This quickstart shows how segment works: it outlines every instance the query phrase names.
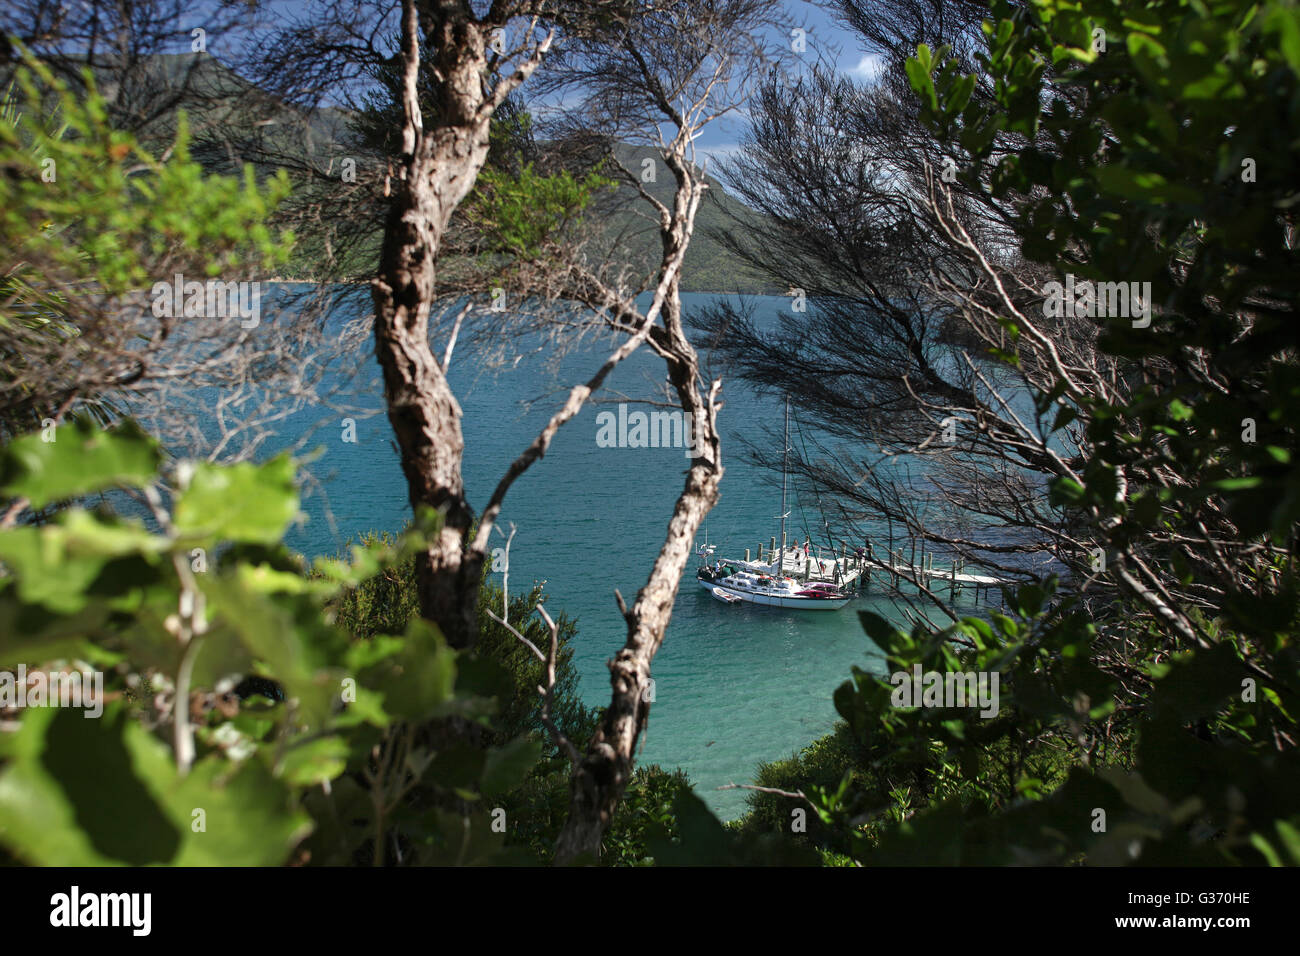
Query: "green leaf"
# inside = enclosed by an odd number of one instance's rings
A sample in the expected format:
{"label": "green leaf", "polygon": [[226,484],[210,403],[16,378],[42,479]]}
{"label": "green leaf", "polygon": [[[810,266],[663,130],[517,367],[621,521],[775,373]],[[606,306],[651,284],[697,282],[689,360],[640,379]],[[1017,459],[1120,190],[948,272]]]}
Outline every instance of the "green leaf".
{"label": "green leaf", "polygon": [[1263,478],[1258,476],[1244,476],[1217,480],[1209,483],[1210,487],[1216,490],[1228,492],[1250,490],[1259,487],[1263,482]]}
{"label": "green leaf", "polygon": [[293,785],[300,786],[312,786],[338,777],[346,768],[349,749],[347,742],[338,737],[325,737],[299,746],[289,747],[276,768],[280,778]]}
{"label": "green leaf", "polygon": [[213,632],[202,639],[206,644],[199,652],[200,662],[206,656],[208,643],[228,632],[233,632],[252,657],[264,664],[268,674],[283,685],[289,698],[296,699],[304,719],[316,729],[328,717],[341,694],[341,673],[327,668],[327,650],[338,637],[319,618],[314,602],[308,597],[291,595],[274,597],[247,590],[231,578],[208,575],[198,581],[208,599],[209,611],[215,623]]}
{"label": "green leaf", "polygon": [[101,627],[109,612],[101,603],[86,604],[80,595],[69,603],[77,610],[55,612],[38,604],[24,604],[9,593],[0,592],[0,665],[13,665],[23,661],[38,662],[59,659],[91,659],[92,655],[108,653],[96,645],[91,644],[87,635],[94,633]]}
{"label": "green leaf", "polygon": [[1037,615],[1042,607],[1046,594],[1041,586],[1034,584],[1028,584],[1021,587],[1016,593],[1017,605],[1022,617],[1031,618]]}
{"label": "green leaf", "polygon": [[984,649],[992,646],[996,643],[993,631],[988,622],[980,618],[966,617],[961,619],[960,625],[962,630],[973,639],[979,649]]}
{"label": "green leaf", "polygon": [[1265,837],[1259,833],[1252,833],[1250,839],[1250,844],[1264,856],[1268,866],[1273,867],[1281,867],[1285,865],[1277,851],[1270,845]]}
{"label": "green leaf", "polygon": [[874,612],[862,611],[858,615],[862,626],[867,634],[880,648],[888,653],[893,650],[893,640],[897,629],[887,620]]}
{"label": "green leaf", "polygon": [[383,693],[385,712],[393,717],[416,721],[439,715],[454,699],[457,668],[456,652],[447,645],[439,632],[425,620],[417,618],[410,623],[400,654],[386,658],[366,676],[365,684]]}
{"label": "green leaf", "polygon": [[196,465],[188,483],[177,499],[173,521],[181,536],[218,541],[240,541],[271,544],[279,541],[288,525],[298,514],[298,499],[294,481],[294,465],[287,453],[261,465],[242,463],[225,467],[202,463]]}
{"label": "green leaf", "polygon": [[1094,175],[1100,189],[1122,198],[1157,204],[1172,203],[1196,203],[1201,197],[1197,189],[1178,183],[1172,183],[1159,173],[1114,165],[1107,165],[1097,168]]}
{"label": "green leaf", "polygon": [[953,119],[961,113],[969,102],[975,86],[976,78],[972,73],[958,79],[953,83],[945,105],[945,115]]}
{"label": "green leaf", "polygon": [[484,765],[481,786],[482,792],[486,795],[504,794],[520,785],[529,771],[541,756],[540,744],[527,736],[520,736],[503,746],[489,751]]}
{"label": "green leaf", "polygon": [[198,762],[186,777],[178,777],[168,748],[131,719],[121,707],[110,706],[101,719],[85,719],[79,710],[49,709],[27,711],[11,746],[9,762],[0,778],[0,841],[29,863],[48,866],[144,865],[148,864],[254,866],[280,865],[310,825],[304,814],[289,809],[287,790],[255,760],[234,771],[226,761],[214,756]]}
{"label": "green leaf", "polygon": [[116,487],[142,487],[154,478],[161,460],[158,443],[131,421],[108,431],[102,431],[87,419],[78,419],[54,429],[48,442],[39,434],[26,435],[12,441],[0,456],[0,491],[7,496],[28,498],[32,508],[43,508],[51,503]]}
{"label": "green leaf", "polygon": [[908,59],[905,64],[905,69],[913,88],[923,99],[928,105],[931,110],[937,111],[938,107],[937,94],[930,71],[931,61],[931,54],[929,49],[925,44],[921,44],[918,48],[916,57]]}
{"label": "green leaf", "polygon": [[1279,47],[1293,73],[1300,78],[1300,12],[1293,8],[1280,5],[1271,5],[1265,28],[1278,37]]}
{"label": "green leaf", "polygon": [[1059,410],[1051,428],[1052,431],[1058,431],[1075,420],[1078,416],[1077,410],[1071,406],[1063,406]]}
{"label": "green leaf", "polygon": [[1286,821],[1280,819],[1275,821],[1274,825],[1282,844],[1287,850],[1291,858],[1291,865],[1300,865],[1300,829]]}
{"label": "green leaf", "polygon": [[[0,557],[14,571],[17,594],[26,602],[42,605],[52,611],[71,614],[80,611],[92,597],[88,593],[94,584],[99,593],[121,594],[145,580],[148,566],[158,564],[161,554],[170,546],[166,540],[149,534],[137,523],[118,523],[74,508],[60,514],[55,524],[43,526],[24,526],[0,532]],[[131,574],[121,574],[101,588],[97,585],[109,565],[130,565]]]}
{"label": "green leaf", "polygon": [[1212,716],[1224,708],[1228,699],[1240,691],[1242,678],[1246,673],[1232,645],[1227,643],[1221,643],[1208,650],[1198,650],[1172,660],[1156,684],[1153,695],[1157,711],[1170,713],[1183,722]]}
{"label": "green leaf", "polygon": [[1053,505],[1072,504],[1078,504],[1086,499],[1086,490],[1083,485],[1074,479],[1062,477],[1052,480],[1049,490],[1049,500]]}

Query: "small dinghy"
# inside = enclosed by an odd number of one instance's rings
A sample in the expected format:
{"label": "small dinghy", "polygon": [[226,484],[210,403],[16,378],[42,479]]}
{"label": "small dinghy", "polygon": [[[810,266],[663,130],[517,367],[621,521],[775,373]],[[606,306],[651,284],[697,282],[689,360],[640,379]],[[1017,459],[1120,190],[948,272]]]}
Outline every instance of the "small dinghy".
{"label": "small dinghy", "polygon": [[728,592],[719,587],[713,587],[710,592],[717,600],[732,604],[740,602],[743,599],[737,595]]}

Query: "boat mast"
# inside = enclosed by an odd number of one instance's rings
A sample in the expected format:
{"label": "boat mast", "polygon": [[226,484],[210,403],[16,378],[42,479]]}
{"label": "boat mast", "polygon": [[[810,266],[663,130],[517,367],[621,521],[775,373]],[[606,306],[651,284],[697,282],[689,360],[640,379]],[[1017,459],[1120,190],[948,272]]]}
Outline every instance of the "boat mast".
{"label": "boat mast", "polygon": [[787,512],[787,485],[789,438],[789,399],[787,395],[785,406],[785,423],[783,457],[782,504],[781,526],[780,530],[781,554],[777,568],[778,575],[783,571],[784,561],[784,550],[786,546],[786,534],[785,525]]}

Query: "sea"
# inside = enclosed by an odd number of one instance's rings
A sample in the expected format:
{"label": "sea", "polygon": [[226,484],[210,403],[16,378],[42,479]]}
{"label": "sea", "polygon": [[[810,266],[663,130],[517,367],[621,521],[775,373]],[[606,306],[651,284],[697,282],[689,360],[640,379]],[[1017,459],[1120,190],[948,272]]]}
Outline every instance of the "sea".
{"label": "sea", "polygon": [[[837,718],[831,696],[855,666],[883,673],[883,657],[863,632],[858,612],[866,609],[899,620],[899,610],[883,595],[865,594],[837,612],[812,612],[720,603],[695,582],[695,560],[686,570],[662,649],[653,662],[654,699],[638,762],[685,770],[700,797],[724,820],[738,818],[746,810],[746,791],[720,788],[752,783],[759,763],[788,758],[830,730]],[[574,647],[582,697],[591,706],[609,702],[608,663],[627,636],[613,593],[618,589],[631,604],[660,548],[690,460],[683,447],[619,447],[607,428],[620,400],[652,395],[665,379],[662,360],[645,347],[618,367],[607,381],[603,403],[589,405],[559,431],[549,451],[510,488],[498,527],[516,530],[509,551],[509,591],[516,594],[545,581],[548,611],[562,610],[578,623]],[[294,446],[310,431],[314,482],[305,488],[302,523],[291,530],[287,543],[308,557],[342,554],[348,543],[367,531],[400,531],[410,516],[405,485],[387,418],[380,412],[365,418],[308,408],[283,422],[265,452]],[[572,347],[556,362],[553,349],[529,339],[520,362],[487,363],[469,346],[458,347],[448,376],[464,412],[464,477],[470,503],[482,509],[502,474],[562,403],[566,387],[589,377],[610,350],[611,342],[592,339]],[[720,498],[697,539],[717,547],[715,557],[742,557],[779,533],[781,474],[749,462],[745,444],[780,448],[785,398],[724,375],[720,421],[725,471]],[[789,537],[823,539],[819,502],[790,490]],[[378,363],[361,361],[357,392],[378,410],[383,406]],[[760,321],[779,321],[791,300],[778,297],[747,298]],[[685,294],[686,313],[719,302],[719,295]],[[652,408],[630,403],[623,414]],[[505,547],[505,534],[494,536],[493,547]]]}

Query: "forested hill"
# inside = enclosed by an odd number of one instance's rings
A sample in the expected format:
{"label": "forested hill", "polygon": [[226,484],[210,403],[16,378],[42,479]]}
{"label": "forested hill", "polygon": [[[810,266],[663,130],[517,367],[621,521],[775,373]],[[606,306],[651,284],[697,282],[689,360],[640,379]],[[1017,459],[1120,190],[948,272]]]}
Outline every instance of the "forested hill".
{"label": "forested hill", "polygon": [[[728,193],[714,177],[707,176],[709,187],[697,213],[694,234],[684,262],[682,287],[684,291],[703,292],[781,293],[786,290],[772,288],[753,270],[714,238],[717,232],[744,228],[745,223],[756,221],[761,215]],[[638,217],[630,209],[610,219],[606,232],[617,234],[626,229],[628,234],[624,240],[624,252],[638,262],[659,254],[659,239],[655,226]],[[620,162],[635,173],[642,169],[643,160],[655,157],[655,151],[647,147],[624,146],[617,152]],[[654,182],[645,184],[646,190],[657,199],[670,205],[675,184],[670,175],[663,173],[659,162],[661,173]],[[637,204],[642,211],[646,204]]]}
{"label": "forested hill", "polygon": [[[208,53],[192,54],[162,54],[147,57],[130,72],[129,89],[106,77],[100,81],[101,92],[122,107],[121,119],[144,140],[162,148],[174,134],[178,110],[185,109],[191,131],[193,157],[211,171],[235,172],[246,160],[267,171],[277,167],[287,168],[296,181],[309,184],[295,192],[310,194],[321,187],[321,171],[334,178],[354,136],[347,111],[330,107],[309,111],[287,104],[260,89]],[[694,235],[683,267],[683,292],[778,293],[713,237],[719,231],[731,231],[761,215],[730,195],[720,183],[709,176],[709,188],[697,214]],[[660,256],[659,232],[646,204],[614,202],[601,231],[607,242],[598,242],[601,252],[633,265],[638,272],[649,272]],[[643,184],[652,195],[670,205],[674,181],[660,161],[654,181]],[[313,244],[302,242],[290,272],[296,277],[315,278]],[[623,146],[617,156],[628,169],[640,173],[643,159],[657,155],[648,147]],[[362,240],[359,255],[349,257],[349,269],[363,270],[378,239],[380,221],[373,224],[375,244]],[[328,217],[329,203],[322,203],[319,211]],[[626,195],[633,192],[631,186],[619,186]],[[251,112],[261,117],[250,124]]]}

